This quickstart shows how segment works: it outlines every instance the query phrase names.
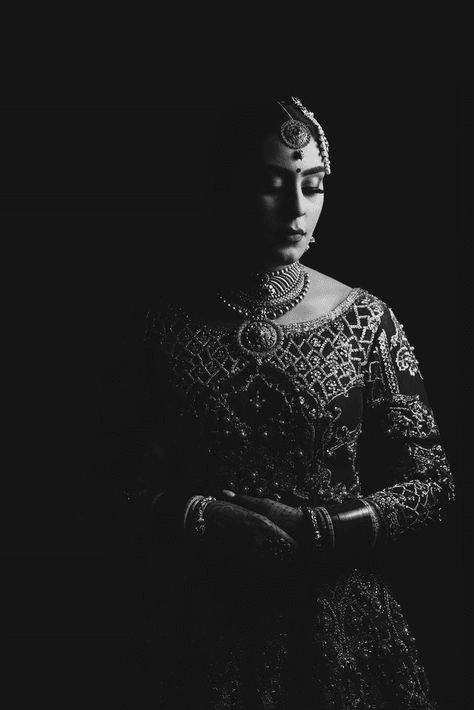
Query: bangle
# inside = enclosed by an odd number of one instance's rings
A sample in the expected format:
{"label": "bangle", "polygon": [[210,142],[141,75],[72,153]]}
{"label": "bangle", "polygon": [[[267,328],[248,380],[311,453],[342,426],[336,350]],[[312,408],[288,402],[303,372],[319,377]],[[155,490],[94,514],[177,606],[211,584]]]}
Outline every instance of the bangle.
{"label": "bangle", "polygon": [[191,511],[195,506],[198,502],[205,497],[200,495],[196,495],[188,499],[185,510],[183,520],[183,526],[184,532],[186,529],[187,519]]}
{"label": "bangle", "polygon": [[330,547],[335,548],[335,535],[333,523],[331,516],[327,509],[323,507],[318,507],[314,510],[317,511],[321,517],[324,521],[326,528],[328,542]]}
{"label": "bangle", "polygon": [[201,497],[200,499],[193,508],[193,517],[195,517],[194,528],[195,533],[199,536],[203,536],[205,532],[205,524],[204,513],[205,509],[209,503],[214,501],[217,499],[211,496]]}
{"label": "bangle", "polygon": [[367,501],[359,498],[355,500],[350,499],[329,510],[328,513],[335,531],[337,547],[340,552],[350,554],[359,553],[374,546],[379,533],[380,524],[376,508]]}
{"label": "bangle", "polygon": [[322,534],[320,528],[320,526],[316,512],[313,508],[306,506],[302,506],[300,509],[304,514],[309,522],[311,527],[313,539],[318,549],[322,548],[324,543]]}
{"label": "bangle", "polygon": [[368,510],[372,526],[373,538],[372,542],[372,546],[375,546],[378,537],[380,525],[379,522],[379,518],[376,512],[374,507],[367,501],[363,499],[359,500],[366,508]]}

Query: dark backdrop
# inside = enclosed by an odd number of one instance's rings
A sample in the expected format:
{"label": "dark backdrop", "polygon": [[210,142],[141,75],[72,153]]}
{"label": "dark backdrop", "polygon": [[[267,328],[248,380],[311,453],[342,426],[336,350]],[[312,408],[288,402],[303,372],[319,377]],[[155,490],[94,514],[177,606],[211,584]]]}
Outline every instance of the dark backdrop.
{"label": "dark backdrop", "polygon": [[[176,274],[175,287],[179,289],[180,263],[194,243],[206,248],[206,226],[213,217],[211,206],[203,200],[202,162],[212,146],[212,120],[229,96],[188,94],[159,104],[151,97],[130,103],[125,97],[109,103],[79,99],[68,103],[6,102],[2,108],[5,153],[1,173],[3,328],[2,411],[4,416],[2,545],[6,596],[2,636],[10,655],[9,673],[20,697],[47,693],[53,707],[71,707],[73,698],[85,698],[96,680],[98,705],[112,708],[119,663],[132,642],[133,607],[139,602],[132,563],[119,558],[75,516],[81,479],[94,458],[94,434],[112,435],[119,425],[113,415],[121,406],[121,386],[107,390],[105,406],[111,413],[105,421],[97,414],[104,407],[105,377],[126,372],[150,289],[159,282],[162,271]],[[325,128],[329,140],[333,173],[326,181],[326,200],[315,243],[306,263],[349,284],[361,286],[382,298],[394,309],[416,351],[462,499],[463,420],[460,339],[465,313],[459,285],[467,279],[463,234],[456,230],[454,192],[454,95],[440,103],[436,89],[369,86],[328,92],[300,91]],[[392,570],[391,579],[417,637],[433,684],[448,708],[457,696],[461,616],[460,515],[458,503],[448,527],[428,538],[426,548],[405,546]],[[24,663],[31,664],[31,683],[24,684]],[[459,89],[459,101],[470,101],[470,91]]]}

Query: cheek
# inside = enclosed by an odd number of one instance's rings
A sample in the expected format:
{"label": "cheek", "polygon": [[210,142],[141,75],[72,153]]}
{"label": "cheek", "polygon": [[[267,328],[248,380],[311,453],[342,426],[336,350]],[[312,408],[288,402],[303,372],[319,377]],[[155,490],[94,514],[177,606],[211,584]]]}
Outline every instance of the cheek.
{"label": "cheek", "polygon": [[254,196],[250,203],[252,207],[253,212],[259,215],[263,218],[267,216],[271,215],[276,211],[277,207],[275,201],[271,196],[265,195],[258,195]]}
{"label": "cheek", "polygon": [[277,208],[277,201],[270,196],[263,196],[260,200],[262,212],[266,213],[270,213],[274,212]]}
{"label": "cheek", "polygon": [[321,196],[311,207],[308,213],[311,217],[313,220],[317,220],[321,212],[323,206],[324,200],[324,196]]}

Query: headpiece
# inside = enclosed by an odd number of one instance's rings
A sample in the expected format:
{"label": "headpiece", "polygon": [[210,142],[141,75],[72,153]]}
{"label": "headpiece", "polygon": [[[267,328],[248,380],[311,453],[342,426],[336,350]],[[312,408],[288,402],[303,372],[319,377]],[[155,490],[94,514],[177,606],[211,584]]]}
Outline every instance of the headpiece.
{"label": "headpiece", "polygon": [[280,128],[280,135],[283,142],[291,148],[300,149],[308,145],[311,139],[311,134],[308,127],[302,122],[292,118],[284,122]]}
{"label": "headpiece", "polygon": [[[299,159],[302,157],[301,149],[307,145],[311,139],[311,133],[307,123],[300,121],[292,116],[281,101],[277,102],[288,115],[289,119],[284,122],[280,129],[280,136],[283,142],[288,146],[297,150]],[[291,101],[293,105],[302,114],[315,126],[316,130],[318,147],[321,155],[326,174],[330,174],[331,172],[329,157],[329,144],[322,128],[312,112],[306,108],[298,97],[291,96]]]}

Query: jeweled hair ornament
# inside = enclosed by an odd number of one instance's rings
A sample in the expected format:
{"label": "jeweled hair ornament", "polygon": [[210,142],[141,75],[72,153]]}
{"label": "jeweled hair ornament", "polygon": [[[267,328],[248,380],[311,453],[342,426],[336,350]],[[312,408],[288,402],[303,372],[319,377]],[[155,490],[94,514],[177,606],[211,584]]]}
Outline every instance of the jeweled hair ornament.
{"label": "jeweled hair ornament", "polygon": [[[320,124],[316,119],[313,113],[306,108],[298,97],[291,96],[291,101],[299,110],[316,128],[318,139],[318,146],[322,159],[326,174],[330,174],[331,170],[329,156],[329,143]],[[286,125],[287,121],[282,127]],[[303,125],[301,122],[297,122]],[[307,129],[305,125],[306,131]]]}
{"label": "jeweled hair ornament", "polygon": [[289,112],[281,101],[277,102],[289,118],[280,126],[280,138],[285,145],[296,150],[294,158],[302,160],[303,157],[302,148],[309,144],[312,136],[308,126],[304,123],[294,118]]}

